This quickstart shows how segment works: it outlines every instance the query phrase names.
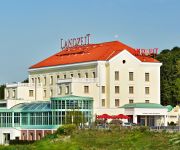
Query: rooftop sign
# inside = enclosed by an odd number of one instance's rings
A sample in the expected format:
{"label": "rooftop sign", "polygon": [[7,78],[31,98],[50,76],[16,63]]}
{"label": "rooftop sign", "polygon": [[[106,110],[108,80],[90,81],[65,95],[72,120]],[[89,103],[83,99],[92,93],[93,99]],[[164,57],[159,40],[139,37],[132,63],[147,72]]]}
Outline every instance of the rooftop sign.
{"label": "rooftop sign", "polygon": [[152,48],[148,49],[142,48],[137,48],[136,51],[136,55],[140,55],[149,56],[153,56],[158,54],[158,48]]}
{"label": "rooftop sign", "polygon": [[82,45],[86,45],[90,43],[90,34],[87,34],[83,37],[73,38],[65,40],[63,39],[61,39],[61,48],[63,49],[72,47]]}

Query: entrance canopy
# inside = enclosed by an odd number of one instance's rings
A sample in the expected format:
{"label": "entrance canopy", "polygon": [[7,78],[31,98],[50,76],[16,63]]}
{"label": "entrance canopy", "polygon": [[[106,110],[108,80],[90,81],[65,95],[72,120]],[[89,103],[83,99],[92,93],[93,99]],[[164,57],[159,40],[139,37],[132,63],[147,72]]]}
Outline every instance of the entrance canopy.
{"label": "entrance canopy", "polygon": [[149,125],[157,125],[159,124],[158,121],[161,121],[162,117],[165,127],[167,124],[167,111],[168,111],[167,107],[160,105],[162,104],[150,103],[133,103],[129,104],[126,104],[119,108],[123,108],[124,110],[124,114],[133,117],[133,123],[139,123],[138,119],[141,122],[145,122],[142,124],[147,125],[148,125],[148,121],[151,122]]}
{"label": "entrance canopy", "polygon": [[151,109],[156,108],[164,108],[162,109],[167,108],[161,105],[162,104],[150,103],[132,103],[130,104],[126,104],[121,107],[122,108],[153,108]]}
{"label": "entrance canopy", "polygon": [[133,103],[129,104],[126,104],[119,108],[124,108],[124,114],[127,115],[166,115],[168,110],[167,111],[167,107],[160,105],[162,104],[150,103]]}

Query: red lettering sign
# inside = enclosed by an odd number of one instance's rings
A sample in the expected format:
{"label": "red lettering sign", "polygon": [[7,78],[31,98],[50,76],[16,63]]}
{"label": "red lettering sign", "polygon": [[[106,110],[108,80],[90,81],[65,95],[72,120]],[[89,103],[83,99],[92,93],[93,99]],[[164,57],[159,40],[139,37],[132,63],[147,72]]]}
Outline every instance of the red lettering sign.
{"label": "red lettering sign", "polygon": [[158,48],[152,48],[148,49],[142,48],[136,48],[138,49],[134,49],[136,50],[135,55],[140,55],[149,56],[153,56],[158,54]]}

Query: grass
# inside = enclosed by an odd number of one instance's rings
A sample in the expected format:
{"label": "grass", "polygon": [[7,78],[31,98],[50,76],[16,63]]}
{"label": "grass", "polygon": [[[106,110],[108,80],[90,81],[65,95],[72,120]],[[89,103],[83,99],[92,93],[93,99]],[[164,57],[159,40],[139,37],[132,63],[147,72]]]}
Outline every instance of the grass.
{"label": "grass", "polygon": [[172,143],[172,139],[178,135],[174,133],[158,132],[151,132],[147,130],[137,129],[123,129],[115,128],[111,130],[99,130],[95,129],[85,130],[76,130],[69,135],[65,135],[49,136],[41,140],[29,145],[16,145],[4,146],[0,146],[0,149],[9,150],[165,150],[163,149],[170,150],[179,150],[180,148],[180,144],[176,144]]}

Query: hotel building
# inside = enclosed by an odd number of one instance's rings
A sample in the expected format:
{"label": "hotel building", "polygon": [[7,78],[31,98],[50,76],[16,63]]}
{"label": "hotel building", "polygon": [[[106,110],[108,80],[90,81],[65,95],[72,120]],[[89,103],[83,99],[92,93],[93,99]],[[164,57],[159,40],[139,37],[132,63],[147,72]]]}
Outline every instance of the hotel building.
{"label": "hotel building", "polygon": [[[95,120],[96,116],[105,113],[112,115],[123,114],[130,116],[132,122],[150,126],[167,125],[167,108],[161,105],[160,104],[160,68],[162,63],[151,57],[141,53],[134,49],[118,41],[95,44],[90,44],[74,46],[65,49],[34,65],[29,68],[29,83],[23,83],[7,84],[5,91],[5,100],[0,103],[7,107],[0,108],[0,119],[1,117],[0,127],[4,129],[0,133],[0,143],[4,143],[4,138],[14,139],[16,138],[30,140],[35,140],[40,138],[47,132],[54,132],[58,125],[66,123],[64,118],[67,110],[74,109],[76,104],[78,105],[78,111],[82,111],[85,116],[86,122],[90,123]],[[33,116],[42,118],[47,115],[49,120],[43,127],[43,119],[38,120],[37,118],[35,122],[30,118]],[[56,123],[52,121],[52,118],[56,117],[54,110],[55,109],[58,114],[58,121]],[[17,114],[19,118],[18,127],[15,129],[15,117]],[[10,125],[6,127],[3,120],[9,120],[6,118],[11,118]],[[27,116],[27,121],[23,124],[23,117],[25,113]],[[37,112],[37,114],[31,114],[33,110]],[[39,121],[38,127],[36,125],[37,121]],[[57,103],[53,103],[55,99]]]}

